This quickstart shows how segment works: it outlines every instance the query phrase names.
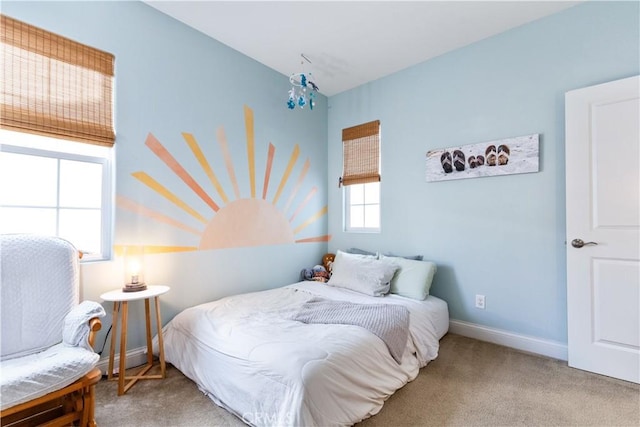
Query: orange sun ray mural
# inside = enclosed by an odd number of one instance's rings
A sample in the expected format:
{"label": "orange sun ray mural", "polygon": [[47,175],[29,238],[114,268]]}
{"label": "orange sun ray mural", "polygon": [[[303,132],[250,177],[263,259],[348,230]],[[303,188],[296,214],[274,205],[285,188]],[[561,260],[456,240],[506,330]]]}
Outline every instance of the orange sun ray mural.
{"label": "orange sun ray mural", "polygon": [[134,201],[123,196],[116,196],[116,203],[120,208],[129,210],[143,216],[145,216],[153,220],[167,224],[194,234],[198,236],[202,236],[202,231],[184,224],[168,216],[145,207],[139,204]]}
{"label": "orange sun ray mural", "polygon": [[273,160],[275,153],[275,147],[271,143],[269,144],[267,162],[265,170],[265,174],[264,181],[262,199],[266,199],[268,189],[272,166],[273,164]]}
{"label": "orange sun ray mural", "polygon": [[114,251],[117,256],[122,256],[125,254],[141,254],[145,255],[152,254],[168,253],[197,251],[198,247],[180,246],[169,246],[147,245],[114,245]]}
{"label": "orange sun ray mural", "polygon": [[208,220],[199,213],[189,206],[182,200],[146,173],[144,172],[134,172],[132,175],[150,188],[198,220],[206,224]]}
{"label": "orange sun ray mural", "polygon": [[223,155],[227,172],[232,183],[234,192],[236,199],[240,198],[239,186],[235,175],[235,171],[232,159],[229,150],[225,132],[223,127],[219,127],[217,131],[217,137],[219,144],[221,150]]}
{"label": "orange sun ray mural", "polygon": [[317,220],[322,216],[326,214],[328,210],[327,206],[324,206],[321,210],[317,212],[294,230],[294,234],[297,234],[305,228]]}
{"label": "orange sun ray mural", "polygon": [[[191,133],[182,132],[182,137],[223,204],[219,206],[197,181],[197,174],[188,172],[180,161],[176,158],[149,132],[145,144],[157,158],[167,165],[174,175],[212,209],[212,215],[208,218],[189,205],[177,195],[144,171],[133,172],[132,176],[157,195],[169,201],[178,209],[175,213],[169,212],[161,213],[119,194],[116,199],[117,207],[150,219],[154,223],[160,223],[188,233],[199,240],[192,245],[115,245],[115,254],[122,254],[124,250],[142,251],[147,254],[191,251],[282,244],[328,242],[332,235],[322,235],[307,237],[296,237],[327,214],[329,208],[325,205],[293,229],[294,220],[317,195],[317,187],[313,187],[288,220],[285,213],[291,208],[309,172],[311,161],[307,158],[296,181],[293,189],[284,191],[300,154],[300,147],[296,143],[289,158],[272,201],[267,200],[277,149],[272,143],[268,144],[262,193],[261,197],[256,195],[256,179],[254,114],[252,109],[245,105],[244,110],[248,181],[250,197],[242,198],[224,127],[218,127],[216,137],[224,165],[226,169],[235,199],[229,200],[228,192],[218,179],[208,159]],[[202,230],[177,219],[181,210],[205,226]],[[279,209],[276,205],[286,191],[287,200],[284,209]]]}
{"label": "orange sun ray mural", "polygon": [[246,141],[247,149],[248,165],[250,180],[251,198],[255,198],[256,189],[255,186],[255,148],[254,127],[253,112],[248,106],[244,106],[245,120]]}
{"label": "orange sun ray mural", "polygon": [[288,200],[283,210],[283,211],[287,212],[304,180],[305,177],[310,167],[310,161],[311,160],[307,159],[304,164],[302,170],[294,188],[290,195]]}
{"label": "orange sun ray mural", "polygon": [[159,158],[196,194],[208,205],[214,210],[214,212],[218,211],[219,207],[185,169],[154,136],[150,132],[145,143],[154,153]]}
{"label": "orange sun ray mural", "polygon": [[214,172],[199,146],[193,135],[186,133],[182,133],[184,139],[204,171],[207,175],[210,181],[223,201],[224,203],[228,203],[228,198],[223,188]]}
{"label": "orange sun ray mural", "polygon": [[298,207],[294,213],[289,220],[290,223],[292,223],[297,215],[302,211],[308,202],[312,199],[314,195],[317,191],[317,187],[313,187],[303,201]]}
{"label": "orange sun ray mural", "polygon": [[278,188],[273,200],[273,204],[275,205],[280,197],[295,164],[297,160],[300,150],[298,144],[296,144],[290,158],[289,162],[285,171],[282,177]]}

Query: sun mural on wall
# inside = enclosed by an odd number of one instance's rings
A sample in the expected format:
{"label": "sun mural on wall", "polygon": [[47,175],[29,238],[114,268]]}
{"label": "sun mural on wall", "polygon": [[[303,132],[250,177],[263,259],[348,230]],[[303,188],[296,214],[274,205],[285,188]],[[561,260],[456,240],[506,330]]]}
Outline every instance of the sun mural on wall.
{"label": "sun mural on wall", "polygon": [[128,210],[157,222],[169,225],[199,237],[199,244],[195,246],[115,245],[115,252],[120,255],[126,252],[165,253],[269,245],[328,241],[331,236],[326,235],[304,238],[296,238],[303,230],[327,214],[326,205],[314,214],[301,220],[298,216],[317,193],[317,187],[313,187],[299,205],[293,207],[293,201],[300,189],[310,168],[310,160],[306,160],[283,209],[279,210],[276,206],[283,194],[300,154],[299,145],[295,145],[273,198],[268,201],[267,196],[276,149],[274,145],[269,143],[261,196],[257,196],[253,112],[247,105],[244,109],[250,198],[242,198],[223,126],[217,129],[216,136],[232,189],[224,189],[193,135],[188,133],[182,133],[183,139],[209,179],[221,204],[216,203],[210,193],[206,191],[168,150],[149,132],[145,144],[176,176],[208,206],[208,212],[199,212],[143,170],[135,172],[131,175],[148,188],[167,200],[203,225],[199,228],[190,226],[168,215],[146,207],[122,195],[116,197],[117,208]]}

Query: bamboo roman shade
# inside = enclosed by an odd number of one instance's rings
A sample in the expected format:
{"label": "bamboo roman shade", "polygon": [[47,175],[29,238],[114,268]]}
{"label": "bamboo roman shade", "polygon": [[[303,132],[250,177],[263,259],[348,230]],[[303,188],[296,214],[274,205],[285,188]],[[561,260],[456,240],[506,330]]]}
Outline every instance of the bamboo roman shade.
{"label": "bamboo roman shade", "polygon": [[1,14],[0,62],[2,66],[0,89],[0,127],[11,130],[25,132],[107,146],[113,146],[115,139],[113,120],[113,98],[114,56],[110,54],[76,42]]}
{"label": "bamboo roman shade", "polygon": [[380,164],[380,140],[379,135],[380,125],[380,121],[377,120],[348,128],[342,130],[343,149],[343,174],[340,180],[340,184],[345,186],[350,185],[381,181],[379,166]]}

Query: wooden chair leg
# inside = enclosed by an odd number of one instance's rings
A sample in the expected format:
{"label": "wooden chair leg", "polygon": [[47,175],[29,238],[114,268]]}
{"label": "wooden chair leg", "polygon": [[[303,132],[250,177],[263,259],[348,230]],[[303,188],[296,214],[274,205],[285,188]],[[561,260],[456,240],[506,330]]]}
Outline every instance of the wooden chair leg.
{"label": "wooden chair leg", "polygon": [[95,385],[90,385],[86,398],[86,402],[87,424],[88,427],[96,427],[97,425],[95,419]]}

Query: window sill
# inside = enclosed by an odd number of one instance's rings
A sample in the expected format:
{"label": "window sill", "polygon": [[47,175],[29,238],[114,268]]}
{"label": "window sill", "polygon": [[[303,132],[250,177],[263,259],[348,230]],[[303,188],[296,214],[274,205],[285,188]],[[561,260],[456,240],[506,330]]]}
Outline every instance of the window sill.
{"label": "window sill", "polygon": [[380,234],[381,232],[380,228],[375,229],[371,228],[352,228],[350,229],[345,229],[344,232],[349,233],[374,234]]}

